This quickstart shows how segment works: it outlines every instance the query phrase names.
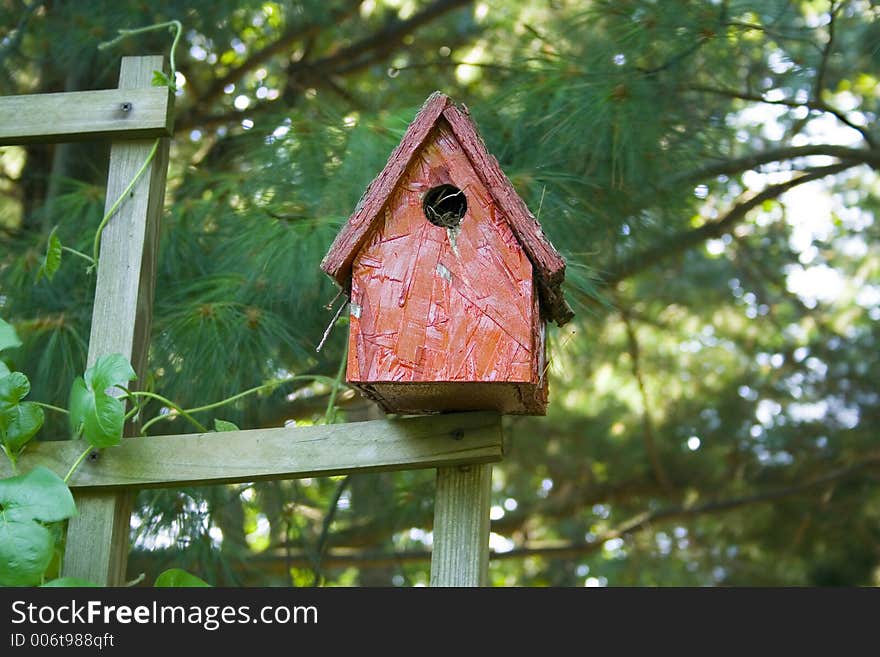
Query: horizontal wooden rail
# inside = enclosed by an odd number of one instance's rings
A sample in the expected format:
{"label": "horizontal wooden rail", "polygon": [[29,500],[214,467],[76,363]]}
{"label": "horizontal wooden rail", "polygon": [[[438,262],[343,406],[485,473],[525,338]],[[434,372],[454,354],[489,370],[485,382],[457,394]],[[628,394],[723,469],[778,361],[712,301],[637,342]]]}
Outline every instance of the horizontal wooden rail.
{"label": "horizontal wooden rail", "polygon": [[[484,463],[499,461],[502,456],[502,436],[500,415],[478,412],[318,426],[264,429],[124,439],[122,445],[103,450],[95,461],[86,459],[69,482],[73,489],[106,489],[200,485],[333,475],[371,471],[413,469]],[[85,447],[82,441],[44,441],[31,444],[19,460],[19,471],[25,472],[38,465],[43,465],[63,476]],[[9,465],[4,458],[0,468],[0,479],[11,475]]]}
{"label": "horizontal wooden rail", "polygon": [[9,96],[0,97],[0,145],[48,142],[78,141],[93,139],[142,139],[171,136],[173,119],[172,100],[168,86]]}

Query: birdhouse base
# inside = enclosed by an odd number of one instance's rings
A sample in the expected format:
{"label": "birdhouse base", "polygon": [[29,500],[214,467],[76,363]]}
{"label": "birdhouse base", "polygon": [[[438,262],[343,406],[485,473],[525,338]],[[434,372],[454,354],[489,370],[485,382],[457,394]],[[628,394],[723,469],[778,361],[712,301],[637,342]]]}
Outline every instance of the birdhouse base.
{"label": "birdhouse base", "polygon": [[545,415],[547,406],[546,380],[541,384],[522,382],[379,382],[372,383],[350,382],[353,386],[381,406],[386,413],[413,414],[491,410],[504,414],[535,415]]}

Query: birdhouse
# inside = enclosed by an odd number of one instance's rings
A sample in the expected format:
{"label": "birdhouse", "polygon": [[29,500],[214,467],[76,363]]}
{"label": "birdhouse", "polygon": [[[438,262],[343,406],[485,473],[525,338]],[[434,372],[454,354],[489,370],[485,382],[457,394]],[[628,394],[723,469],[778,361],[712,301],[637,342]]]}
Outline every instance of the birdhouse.
{"label": "birdhouse", "polygon": [[378,176],[372,181],[320,265],[350,297],[350,326],[346,380],[389,412],[408,413],[479,410],[495,410],[502,413],[544,415],[547,404],[545,320],[563,324],[574,315],[560,292],[566,263],[543,234],[541,228],[485,146],[465,108],[459,108],[438,91],[428,98]]}

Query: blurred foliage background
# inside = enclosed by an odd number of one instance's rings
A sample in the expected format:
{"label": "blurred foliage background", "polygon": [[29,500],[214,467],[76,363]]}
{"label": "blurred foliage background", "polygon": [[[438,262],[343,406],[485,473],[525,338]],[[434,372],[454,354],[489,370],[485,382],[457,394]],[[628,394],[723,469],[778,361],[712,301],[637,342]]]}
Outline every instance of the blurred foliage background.
{"label": "blurred foliage background", "polygon": [[[468,105],[493,153],[568,262],[566,293],[578,314],[573,324],[551,331],[551,405],[547,418],[505,417],[507,455],[493,479],[491,582],[497,585],[880,585],[880,355],[879,131],[880,6],[872,0],[530,0],[110,1],[0,0],[0,95],[115,87],[120,55],[168,53],[170,35],[153,31],[99,52],[116,31],[178,18],[185,25],[178,60],[176,123],[164,219],[148,387],[189,406],[213,401],[286,374],[336,374],[347,330],[341,324],[320,354],[314,350],[333,313],[325,308],[336,291],[317,266],[328,245],[428,94],[438,88]],[[133,516],[130,577],[177,566],[226,585],[419,585],[428,581],[434,473],[418,471],[141,493]],[[54,281],[35,281],[50,230],[57,225],[62,242],[87,251],[103,210],[108,144],[81,143],[0,148],[0,316],[14,324],[26,344],[10,356],[33,383],[32,399],[65,404],[72,378],[84,368],[94,281],[77,259],[66,256]],[[323,421],[329,387],[286,385],[215,411],[244,428]],[[377,413],[349,390],[339,399],[339,419],[358,422]],[[66,436],[63,417],[49,417],[43,438]],[[186,432],[183,419],[151,426],[152,433]]]}

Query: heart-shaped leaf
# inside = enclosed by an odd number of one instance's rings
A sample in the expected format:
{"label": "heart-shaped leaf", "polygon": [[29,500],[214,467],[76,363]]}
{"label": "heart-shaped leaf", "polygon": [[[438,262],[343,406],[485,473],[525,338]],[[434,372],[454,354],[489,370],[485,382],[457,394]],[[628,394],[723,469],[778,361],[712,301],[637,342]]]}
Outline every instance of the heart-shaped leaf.
{"label": "heart-shaped leaf", "polygon": [[20,346],[22,343],[13,327],[9,324],[1,319],[0,320],[0,351]]}
{"label": "heart-shaped leaf", "polygon": [[44,421],[44,410],[32,402],[23,402],[6,409],[0,409],[0,440],[10,453],[16,454],[33,438],[42,426]]}
{"label": "heart-shaped leaf", "polygon": [[199,578],[181,569],[174,568],[165,571],[158,576],[154,584],[155,587],[176,587],[180,588],[185,587],[210,587],[210,584]]}
{"label": "heart-shaped leaf", "polygon": [[30,384],[28,379],[22,372],[10,372],[0,378],[0,408],[7,408],[17,404],[30,392]]}
{"label": "heart-shaped leaf", "polygon": [[101,448],[119,444],[121,440],[125,413],[123,402],[114,396],[117,386],[122,386],[136,378],[135,372],[125,357],[118,353],[99,358],[94,366],[86,371],[84,377],[75,379],[72,387],[69,406],[71,429],[75,435],[82,428],[83,436],[93,447]]}
{"label": "heart-shaped leaf", "polygon": [[38,584],[52,560],[55,542],[51,531],[39,523],[59,521],[76,515],[76,510],[71,492],[64,482],[53,472],[39,465],[28,473],[0,481],[0,586],[25,586]]}
{"label": "heart-shaped leaf", "polygon": [[237,431],[240,429],[234,423],[227,421],[215,418],[214,423],[214,429],[218,432]]}
{"label": "heart-shaped leaf", "polygon": [[26,376],[20,372],[12,372],[0,379],[0,405],[6,404],[10,406],[16,404],[30,392],[30,383]]}
{"label": "heart-shaped leaf", "polygon": [[44,255],[42,263],[38,271],[36,279],[37,283],[43,275],[51,281],[60,266],[62,257],[62,245],[60,239],[56,236],[57,226],[50,231],[46,253]]}
{"label": "heart-shaped leaf", "polygon": [[97,448],[109,447],[120,443],[124,424],[124,406],[121,401],[102,392],[90,389],[82,378],[77,378],[73,383],[69,405],[71,428],[75,434],[81,430],[85,439],[93,446]]}
{"label": "heart-shaped leaf", "polygon": [[94,366],[88,369],[85,373],[84,378],[87,384],[94,389],[105,390],[117,386],[123,386],[129,381],[136,379],[136,374],[126,357],[119,353],[115,353],[98,358]]}
{"label": "heart-shaped leaf", "polygon": [[18,521],[6,519],[0,513],[0,586],[31,586],[39,583],[52,558],[54,546],[51,534],[48,529],[33,521]]}
{"label": "heart-shaped leaf", "polygon": [[42,466],[38,466],[24,475],[0,480],[0,520],[20,522],[30,521],[53,522],[69,518],[77,514],[73,498],[70,490],[61,478],[50,470]]}
{"label": "heart-shaped leaf", "polygon": [[26,376],[18,371],[9,373],[7,369],[6,374],[0,377],[0,441],[10,453],[15,454],[35,435],[42,425],[44,420],[43,410],[34,403],[20,401],[30,390],[30,385]]}

